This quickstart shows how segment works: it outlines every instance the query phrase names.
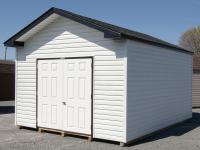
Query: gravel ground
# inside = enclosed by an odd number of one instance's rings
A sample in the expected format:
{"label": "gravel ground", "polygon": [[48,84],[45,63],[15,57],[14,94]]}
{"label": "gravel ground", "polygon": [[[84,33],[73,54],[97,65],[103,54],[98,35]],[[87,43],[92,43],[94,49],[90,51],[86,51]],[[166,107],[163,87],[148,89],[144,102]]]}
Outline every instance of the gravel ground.
{"label": "gravel ground", "polygon": [[193,118],[184,123],[181,124],[164,131],[152,136],[132,145],[125,147],[121,147],[116,143],[101,141],[97,141],[90,142],[85,139],[78,137],[61,137],[60,135],[47,133],[39,133],[36,131],[28,129],[24,129],[18,130],[14,125],[14,117],[13,110],[14,112],[13,102],[0,102],[0,150],[34,150],[89,150],[91,149],[100,150],[157,150],[200,150],[200,109],[193,109]]}

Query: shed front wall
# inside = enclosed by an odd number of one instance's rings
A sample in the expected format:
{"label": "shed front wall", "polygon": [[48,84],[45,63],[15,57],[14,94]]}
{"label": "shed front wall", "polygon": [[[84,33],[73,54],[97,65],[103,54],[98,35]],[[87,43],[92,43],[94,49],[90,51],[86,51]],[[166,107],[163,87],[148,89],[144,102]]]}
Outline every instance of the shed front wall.
{"label": "shed front wall", "polygon": [[128,69],[127,90],[127,141],[132,140],[166,127],[170,125],[184,120],[192,117],[191,101],[192,95],[192,55],[168,49],[132,41],[128,41],[127,48],[127,63]]}
{"label": "shed front wall", "polygon": [[192,93],[192,106],[195,107],[200,107],[200,71],[194,71],[193,76],[192,80],[193,78]]}
{"label": "shed front wall", "polygon": [[125,40],[119,40],[105,39],[103,33],[101,32],[66,18],[60,17],[25,42],[24,48],[17,48],[16,75],[16,124],[19,125],[36,128],[37,126],[37,103],[36,105],[37,82],[36,63],[38,58],[57,58],[84,57],[93,56],[93,131],[94,138],[98,138],[116,141],[125,142],[125,99],[126,95],[125,86],[126,78],[125,74],[126,70],[125,47]]}

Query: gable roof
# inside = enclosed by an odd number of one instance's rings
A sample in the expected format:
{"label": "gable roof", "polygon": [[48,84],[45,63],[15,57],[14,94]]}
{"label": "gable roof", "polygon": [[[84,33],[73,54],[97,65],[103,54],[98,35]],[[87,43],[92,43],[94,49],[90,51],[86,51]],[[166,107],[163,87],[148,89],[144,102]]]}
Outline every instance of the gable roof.
{"label": "gable roof", "polygon": [[75,14],[71,12],[56,8],[53,7],[50,9],[31,23],[13,36],[6,41],[4,43],[5,46],[10,47],[24,46],[24,42],[22,41],[18,41],[19,38],[32,29],[37,25],[54,13],[67,18],[71,19],[80,23],[96,29],[100,31],[104,32],[104,37],[107,38],[114,38],[112,39],[119,38],[123,38],[144,42],[150,44],[159,46],[164,47],[171,48],[176,50],[193,54],[194,53],[190,51],[169,43],[149,35],[134,31],[124,28],[107,23],[97,20],[83,16]]}

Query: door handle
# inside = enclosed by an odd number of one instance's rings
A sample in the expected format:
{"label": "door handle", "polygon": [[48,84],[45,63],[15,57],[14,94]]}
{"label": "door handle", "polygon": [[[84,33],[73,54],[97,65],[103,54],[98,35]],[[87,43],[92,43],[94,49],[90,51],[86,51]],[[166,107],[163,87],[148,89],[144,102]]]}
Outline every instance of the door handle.
{"label": "door handle", "polygon": [[66,102],[62,102],[63,105],[66,105]]}

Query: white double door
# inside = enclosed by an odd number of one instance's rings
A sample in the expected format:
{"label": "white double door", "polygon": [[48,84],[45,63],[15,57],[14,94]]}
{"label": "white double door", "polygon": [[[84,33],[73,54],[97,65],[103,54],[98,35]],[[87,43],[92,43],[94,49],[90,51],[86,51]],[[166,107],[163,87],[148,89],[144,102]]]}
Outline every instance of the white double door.
{"label": "white double door", "polygon": [[86,134],[91,134],[91,89],[92,69],[91,65],[93,60],[84,58],[82,59],[58,59],[38,60],[38,79],[37,83],[38,87],[38,103],[37,101],[38,109],[38,126],[41,127],[57,129],[67,131]]}

